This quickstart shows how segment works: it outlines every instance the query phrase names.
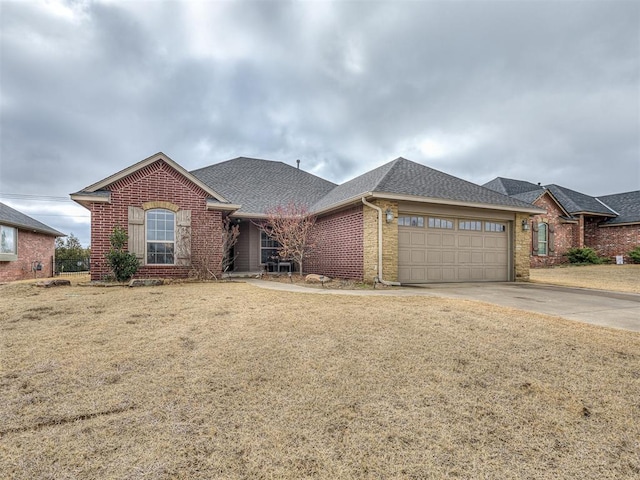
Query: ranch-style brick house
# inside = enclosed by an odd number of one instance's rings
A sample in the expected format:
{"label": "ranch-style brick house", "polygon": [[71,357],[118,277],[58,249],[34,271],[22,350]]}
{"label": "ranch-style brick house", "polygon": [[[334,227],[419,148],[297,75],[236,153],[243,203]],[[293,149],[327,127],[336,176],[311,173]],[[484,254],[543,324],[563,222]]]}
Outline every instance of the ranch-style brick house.
{"label": "ranch-style brick house", "polygon": [[592,247],[600,256],[612,259],[621,255],[625,262],[629,262],[628,252],[640,245],[640,190],[595,197],[554,184],[543,186],[520,180],[498,177],[483,185],[498,192],[540,207],[545,213],[534,215],[531,220],[531,267],[551,266],[567,262],[566,253],[570,248]]}
{"label": "ranch-style brick house", "polygon": [[14,281],[54,275],[55,238],[66,235],[0,202],[0,282]]}
{"label": "ranch-style brick house", "polygon": [[137,255],[141,263],[136,277],[187,277],[194,265],[205,263],[219,274],[222,255],[221,237],[225,217],[240,225],[240,234],[235,249],[234,272],[258,272],[265,268],[275,252],[275,246],[254,223],[265,219],[268,209],[292,203],[304,206],[317,217],[314,232],[316,246],[305,264],[305,272],[358,280],[407,283],[527,280],[529,276],[531,235],[527,229],[530,216],[544,214],[544,210],[531,204],[402,158],[396,159],[340,185],[281,162],[240,157],[188,172],[162,152],[158,153],[75,193],[70,197],[91,211],[92,280],[100,280],[111,273],[104,257],[109,248],[109,237],[116,225],[125,228],[129,234],[128,249]]}

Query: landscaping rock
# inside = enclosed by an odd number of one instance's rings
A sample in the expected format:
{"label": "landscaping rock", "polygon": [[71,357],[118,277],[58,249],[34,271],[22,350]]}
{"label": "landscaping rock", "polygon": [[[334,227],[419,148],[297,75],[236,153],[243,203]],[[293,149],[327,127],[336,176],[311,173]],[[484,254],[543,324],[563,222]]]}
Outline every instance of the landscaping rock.
{"label": "landscaping rock", "polygon": [[333,280],[331,278],[321,275],[314,274],[310,274],[305,277],[305,282],[310,283],[320,283],[324,284],[325,283],[330,282]]}
{"label": "landscaping rock", "polygon": [[133,287],[154,286],[158,286],[163,285],[164,281],[161,279],[134,279],[129,283],[129,287]]}
{"label": "landscaping rock", "polygon": [[41,281],[36,283],[36,286],[46,288],[58,286],[71,286],[71,284],[70,280],[58,279],[51,279],[53,280],[49,280]]}

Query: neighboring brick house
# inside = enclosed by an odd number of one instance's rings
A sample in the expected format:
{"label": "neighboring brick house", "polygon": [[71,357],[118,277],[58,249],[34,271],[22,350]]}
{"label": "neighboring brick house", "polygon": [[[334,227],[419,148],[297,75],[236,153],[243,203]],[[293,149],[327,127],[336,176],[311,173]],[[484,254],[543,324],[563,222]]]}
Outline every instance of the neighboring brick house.
{"label": "neighboring brick house", "polygon": [[612,260],[617,256],[623,256],[626,262],[630,261],[628,252],[640,245],[640,190],[598,197],[594,197],[557,185],[540,186],[529,182],[498,177],[483,186],[539,207],[545,210],[544,214],[535,215],[531,220],[531,267],[550,266],[567,262],[567,251],[571,248],[591,247],[600,255]]}
{"label": "neighboring brick house", "polygon": [[56,237],[64,236],[64,234],[0,202],[0,282],[11,281],[52,276],[54,267],[55,243]]}
{"label": "neighboring brick house", "polygon": [[127,229],[129,236],[128,248],[138,256],[143,264],[136,277],[187,277],[192,269],[205,263],[211,271],[220,275],[221,241],[224,219],[228,217],[239,226],[240,234],[235,250],[234,272],[259,272],[269,265],[277,253],[277,246],[255,224],[265,220],[270,209],[292,203],[305,206],[317,219],[313,234],[316,245],[305,266],[305,272],[368,281],[386,281],[408,283],[472,281],[507,281],[528,279],[529,267],[528,232],[522,230],[530,215],[544,213],[540,208],[402,158],[397,159],[340,185],[280,162],[241,157],[188,172],[163,153],[158,153],[72,195],[72,199],[91,210],[92,279],[99,280],[110,274],[104,257],[109,247],[109,236],[117,224]]}

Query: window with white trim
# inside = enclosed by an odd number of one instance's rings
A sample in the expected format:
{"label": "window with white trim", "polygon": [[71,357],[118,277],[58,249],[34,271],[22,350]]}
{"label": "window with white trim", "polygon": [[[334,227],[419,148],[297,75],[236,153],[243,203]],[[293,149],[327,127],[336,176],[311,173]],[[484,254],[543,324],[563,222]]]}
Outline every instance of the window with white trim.
{"label": "window with white trim", "polygon": [[452,220],[442,218],[434,217],[428,217],[428,228],[447,229],[454,229],[454,225]]}
{"label": "window with white trim", "polygon": [[538,241],[537,245],[538,249],[537,251],[537,255],[547,255],[548,249],[548,224],[544,223],[539,223],[538,226],[537,236]]}
{"label": "window with white trim", "polygon": [[17,228],[3,225],[0,225],[0,261],[6,261],[17,260]]}
{"label": "window with white trim", "polygon": [[175,226],[176,220],[174,212],[166,209],[154,209],[145,211],[146,217],[146,263],[150,265],[173,265],[175,262]]}
{"label": "window with white trim", "polygon": [[458,226],[459,230],[461,230],[482,231],[482,222],[480,221],[460,220]]}

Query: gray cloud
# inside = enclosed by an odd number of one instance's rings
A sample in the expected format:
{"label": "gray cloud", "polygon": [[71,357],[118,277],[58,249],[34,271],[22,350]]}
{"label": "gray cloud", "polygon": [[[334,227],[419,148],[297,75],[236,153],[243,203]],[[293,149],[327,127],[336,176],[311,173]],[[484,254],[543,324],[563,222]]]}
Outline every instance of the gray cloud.
{"label": "gray cloud", "polygon": [[[164,151],[189,170],[241,155],[281,160],[293,164],[299,157],[305,169],[339,183],[400,155],[478,183],[502,176],[562,185],[594,195],[639,189],[640,181],[640,6],[633,2],[277,2],[13,2],[0,2],[0,87],[1,91],[0,192],[65,196],[158,151]],[[33,216],[88,243],[87,227],[70,217]],[[21,200],[21,205],[36,213],[43,208]]]}

